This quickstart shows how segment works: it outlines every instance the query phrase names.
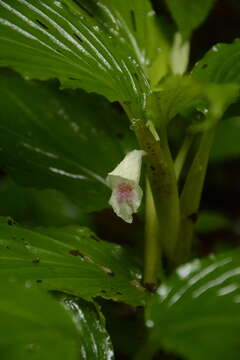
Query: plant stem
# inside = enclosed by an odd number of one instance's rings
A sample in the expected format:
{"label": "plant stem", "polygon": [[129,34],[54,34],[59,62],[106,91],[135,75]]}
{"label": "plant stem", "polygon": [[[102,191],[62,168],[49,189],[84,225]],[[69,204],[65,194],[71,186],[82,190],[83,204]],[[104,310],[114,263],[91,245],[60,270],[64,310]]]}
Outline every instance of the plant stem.
{"label": "plant stem", "polygon": [[174,167],[177,180],[179,180],[181,173],[183,167],[189,150],[192,144],[193,138],[193,136],[189,135],[187,135],[183,143],[175,160]]}
{"label": "plant stem", "polygon": [[[142,120],[136,119],[138,120],[132,120],[132,127],[135,132],[141,148],[147,152],[146,163],[154,201],[157,213],[159,225],[159,241],[167,258],[170,267],[173,262],[175,246],[178,238],[179,224],[179,200],[177,186],[173,164],[167,141],[167,137],[165,129],[161,129],[160,134],[160,141],[157,140],[149,129]],[[158,259],[160,259],[160,254],[158,254]]]}
{"label": "plant stem", "polygon": [[145,211],[145,237],[144,270],[144,283],[152,284],[156,283],[156,280],[158,275],[157,271],[160,266],[161,258],[161,247],[159,243],[160,238],[159,235],[159,224],[156,211],[155,205],[149,180],[146,177],[146,191],[145,196],[146,200]]}
{"label": "plant stem", "polygon": [[178,254],[177,264],[181,263],[187,260],[189,256],[192,244],[194,229],[197,217],[201,196],[206,173],[209,156],[214,137],[215,131],[215,127],[203,133],[201,136],[200,144],[189,171],[181,196],[180,200],[181,210],[181,215],[180,238],[179,238],[177,254]]}

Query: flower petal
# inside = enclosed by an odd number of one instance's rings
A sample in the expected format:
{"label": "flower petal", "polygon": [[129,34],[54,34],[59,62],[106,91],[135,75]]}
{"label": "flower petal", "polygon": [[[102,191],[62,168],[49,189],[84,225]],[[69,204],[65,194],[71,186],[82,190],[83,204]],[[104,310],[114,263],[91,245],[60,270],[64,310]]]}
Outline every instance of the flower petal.
{"label": "flower petal", "polygon": [[109,186],[112,190],[112,194],[109,203],[113,208],[114,212],[126,222],[131,223],[132,221],[132,214],[136,213],[141,203],[143,192],[139,185],[140,174],[141,170],[142,158],[145,154],[145,152],[141,150],[133,150],[125,156],[125,157],[122,161],[112,172],[108,174],[106,181]]}

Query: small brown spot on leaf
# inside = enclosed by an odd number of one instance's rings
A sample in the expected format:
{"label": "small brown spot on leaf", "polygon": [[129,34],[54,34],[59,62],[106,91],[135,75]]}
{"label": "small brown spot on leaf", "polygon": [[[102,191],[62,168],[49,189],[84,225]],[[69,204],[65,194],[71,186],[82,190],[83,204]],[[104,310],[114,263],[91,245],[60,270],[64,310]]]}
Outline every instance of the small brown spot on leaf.
{"label": "small brown spot on leaf", "polygon": [[34,258],[32,260],[33,263],[39,263],[40,262],[40,258],[38,257]]}
{"label": "small brown spot on leaf", "polygon": [[77,250],[70,250],[69,253],[70,254],[74,256],[81,256],[79,257],[84,258],[84,255]]}

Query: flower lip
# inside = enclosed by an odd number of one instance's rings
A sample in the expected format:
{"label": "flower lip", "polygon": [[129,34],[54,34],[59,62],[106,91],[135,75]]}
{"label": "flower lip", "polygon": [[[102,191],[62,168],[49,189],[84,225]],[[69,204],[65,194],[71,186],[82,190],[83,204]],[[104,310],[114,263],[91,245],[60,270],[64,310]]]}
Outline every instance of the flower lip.
{"label": "flower lip", "polygon": [[131,200],[133,196],[133,185],[130,185],[132,184],[125,182],[123,182],[119,184],[117,188],[117,198],[119,202],[130,201],[132,201]]}

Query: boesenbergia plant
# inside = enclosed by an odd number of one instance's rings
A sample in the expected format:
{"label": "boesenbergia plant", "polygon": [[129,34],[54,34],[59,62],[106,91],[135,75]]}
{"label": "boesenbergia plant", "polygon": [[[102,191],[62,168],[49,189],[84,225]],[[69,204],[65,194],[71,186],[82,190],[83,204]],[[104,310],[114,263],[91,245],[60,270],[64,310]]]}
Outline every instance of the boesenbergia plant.
{"label": "boesenbergia plant", "polygon": [[[216,44],[195,65],[190,59],[193,31],[202,24],[215,4],[215,0],[166,0],[164,5],[174,21],[170,24],[161,13],[154,12],[160,1],[140,0],[0,0],[0,155],[1,181],[5,181],[5,190],[1,192],[1,214],[0,227],[0,359],[74,360],[79,359],[187,359],[194,360],[211,359],[238,360],[240,351],[240,252],[238,248],[219,251],[214,255],[204,257],[195,247],[195,228],[210,152],[216,132],[225,114],[239,102],[240,70],[240,41]],[[31,203],[31,214],[26,205]]]}

